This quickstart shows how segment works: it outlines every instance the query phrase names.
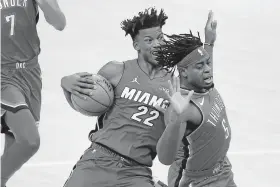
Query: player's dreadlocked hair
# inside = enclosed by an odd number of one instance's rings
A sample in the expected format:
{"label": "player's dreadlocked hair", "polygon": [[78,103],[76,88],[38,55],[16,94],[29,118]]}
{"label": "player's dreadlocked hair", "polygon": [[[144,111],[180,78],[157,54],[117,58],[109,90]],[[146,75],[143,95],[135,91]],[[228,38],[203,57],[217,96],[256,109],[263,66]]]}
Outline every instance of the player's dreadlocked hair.
{"label": "player's dreadlocked hair", "polygon": [[154,54],[156,57],[156,59],[160,65],[164,68],[168,69],[172,68],[180,62],[180,61],[194,50],[199,47],[203,45],[200,38],[199,34],[198,32],[198,37],[194,36],[193,35],[191,31],[190,30],[190,34],[187,34],[171,35],[172,36],[166,35],[167,39],[164,44],[159,46],[155,52]]}
{"label": "player's dreadlocked hair", "polygon": [[154,8],[148,8],[143,12],[139,12],[138,15],[133,17],[133,19],[127,19],[121,22],[121,28],[127,33],[124,35],[128,35],[129,34],[133,40],[134,40],[136,36],[139,32],[139,30],[155,27],[162,27],[165,23],[165,22],[168,18],[164,12],[163,9],[161,9],[159,14],[157,14],[157,10]]}

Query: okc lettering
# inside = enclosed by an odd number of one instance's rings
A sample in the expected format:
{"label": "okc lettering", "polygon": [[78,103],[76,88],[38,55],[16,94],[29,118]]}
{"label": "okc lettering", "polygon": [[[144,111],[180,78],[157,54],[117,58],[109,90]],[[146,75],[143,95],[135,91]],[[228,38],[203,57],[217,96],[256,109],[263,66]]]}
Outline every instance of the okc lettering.
{"label": "okc lettering", "polygon": [[26,63],[24,62],[22,63],[16,63],[16,69],[24,69],[26,65]]}
{"label": "okc lettering", "polygon": [[221,98],[220,95],[217,95],[214,100],[215,100],[213,105],[211,109],[210,115],[210,119],[209,119],[206,121],[214,126],[216,126],[217,122],[218,122],[221,115],[221,113],[225,107]]}
{"label": "okc lettering", "polygon": [[163,108],[166,108],[166,104],[168,104],[168,100],[164,100],[163,98],[159,98],[155,95],[151,95],[150,93],[141,91],[142,90],[131,89],[127,87],[125,87],[121,95],[121,98],[124,98],[138,102],[146,104],[146,105],[155,106],[158,104]]}
{"label": "okc lettering", "polygon": [[27,0],[0,0],[0,9],[3,9],[15,7],[27,7]]}

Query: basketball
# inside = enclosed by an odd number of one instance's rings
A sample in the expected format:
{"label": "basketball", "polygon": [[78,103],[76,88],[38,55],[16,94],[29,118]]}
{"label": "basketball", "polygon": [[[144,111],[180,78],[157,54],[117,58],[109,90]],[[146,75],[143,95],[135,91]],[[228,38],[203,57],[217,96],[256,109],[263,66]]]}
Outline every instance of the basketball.
{"label": "basketball", "polygon": [[114,91],[112,86],[108,80],[103,77],[99,75],[93,75],[91,78],[96,82],[95,87],[95,88],[90,90],[94,93],[90,96],[86,96],[86,100],[82,99],[77,96],[72,94],[71,96],[72,104],[73,104],[75,109],[81,113],[88,116],[99,116],[106,112],[111,106],[113,104],[114,98]]}

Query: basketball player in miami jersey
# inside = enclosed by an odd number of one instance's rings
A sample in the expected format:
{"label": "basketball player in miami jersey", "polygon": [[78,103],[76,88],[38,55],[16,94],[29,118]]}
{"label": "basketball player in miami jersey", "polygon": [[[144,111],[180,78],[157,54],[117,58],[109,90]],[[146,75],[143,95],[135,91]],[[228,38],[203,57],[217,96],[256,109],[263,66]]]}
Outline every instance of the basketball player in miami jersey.
{"label": "basketball player in miami jersey", "polygon": [[[170,187],[178,186],[183,187],[235,187],[231,165],[227,157],[227,152],[229,148],[231,137],[231,132],[224,103],[219,93],[214,86],[213,82],[212,65],[212,55],[209,55],[203,47],[199,37],[196,37],[191,34],[185,34],[183,35],[176,35],[168,36],[168,39],[164,45],[160,46],[160,50],[155,53],[159,62],[164,66],[168,68],[177,65],[180,77],[180,81],[176,84],[180,84],[182,95],[188,95],[190,90],[195,90],[186,113],[185,114],[187,119],[183,124],[176,123],[175,125],[167,127],[158,143],[157,150],[159,161],[166,165],[172,165],[169,170],[168,182]],[[168,111],[163,111],[165,114],[165,118],[174,118],[174,115]],[[216,27],[216,23],[212,24],[215,33]],[[215,40],[212,40],[209,46],[213,46]]]}
{"label": "basketball player in miami jersey", "polygon": [[[105,114],[102,121],[103,128],[96,132],[91,136],[92,144],[84,153],[82,157],[74,167],[69,178],[65,183],[65,187],[91,187],[96,186],[100,187],[115,186],[152,187],[154,184],[151,170],[152,162],[156,155],[156,145],[165,128],[163,116],[155,107],[157,104],[164,108],[168,102],[169,98],[166,93],[169,88],[168,80],[172,78],[172,73],[158,65],[154,55],[155,48],[164,41],[162,29],[167,17],[162,9],[159,13],[156,9],[152,8],[140,13],[132,19],[129,19],[122,22],[122,29],[132,37],[134,49],[138,52],[138,58],[122,62],[109,62],[99,70],[98,74],[110,81],[114,88],[115,96],[115,101],[112,107]],[[63,77],[61,83],[66,97],[70,105],[74,108],[71,103],[70,93],[82,96],[84,94],[90,95],[87,89],[82,88],[91,88],[95,86],[90,84],[90,80],[86,77],[91,74],[83,73]]]}
{"label": "basketball player in miami jersey", "polygon": [[5,146],[3,155],[1,157],[1,187],[4,187],[11,176],[26,162],[36,153],[39,148],[40,143],[40,139],[37,125],[40,119],[41,95],[42,82],[41,81],[41,70],[38,61],[38,56],[40,52],[40,41],[38,37],[36,26],[39,18],[38,5],[44,13],[46,21],[59,31],[63,30],[66,24],[65,18],[58,5],[56,0],[6,0],[0,1],[1,17],[1,133],[5,133]]}

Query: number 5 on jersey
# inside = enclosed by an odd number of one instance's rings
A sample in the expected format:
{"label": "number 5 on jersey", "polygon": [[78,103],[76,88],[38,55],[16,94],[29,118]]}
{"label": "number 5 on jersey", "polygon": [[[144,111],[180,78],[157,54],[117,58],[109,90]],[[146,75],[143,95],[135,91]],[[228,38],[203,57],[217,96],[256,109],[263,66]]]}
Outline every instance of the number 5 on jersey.
{"label": "number 5 on jersey", "polygon": [[225,138],[226,140],[229,136],[230,135],[228,127],[227,127],[225,119],[222,120],[222,125],[224,129],[225,133]]}
{"label": "number 5 on jersey", "polygon": [[[132,115],[131,119],[132,119],[138,122],[141,122],[146,125],[152,127],[154,124],[151,122],[159,117],[159,112],[155,110],[152,110],[150,113],[148,107],[144,106],[139,106],[141,107],[138,107],[139,112],[136,113]],[[149,112],[150,115],[151,116],[145,119],[141,119],[141,116],[147,114]]]}

